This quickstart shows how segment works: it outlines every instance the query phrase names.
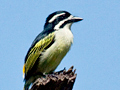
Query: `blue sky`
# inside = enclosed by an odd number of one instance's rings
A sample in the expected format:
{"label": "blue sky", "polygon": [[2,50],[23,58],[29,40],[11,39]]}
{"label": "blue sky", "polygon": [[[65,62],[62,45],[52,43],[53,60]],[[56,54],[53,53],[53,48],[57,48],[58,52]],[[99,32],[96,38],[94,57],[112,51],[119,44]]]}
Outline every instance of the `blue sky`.
{"label": "blue sky", "polygon": [[53,12],[59,10],[65,10],[76,16],[82,17],[84,20],[80,22],[73,24],[71,29],[74,35],[74,42],[69,52],[62,61],[56,70],[57,72],[65,67],[67,69],[73,65],[76,70],[77,76],[75,84],[73,90],[120,90],[120,0],[63,0],[65,1],[59,0],[46,1],[44,0],[0,0],[0,85],[0,90],[22,90],[24,84],[22,76],[22,70],[25,54],[26,56],[27,51],[35,37],[43,30],[43,27],[46,17]]}

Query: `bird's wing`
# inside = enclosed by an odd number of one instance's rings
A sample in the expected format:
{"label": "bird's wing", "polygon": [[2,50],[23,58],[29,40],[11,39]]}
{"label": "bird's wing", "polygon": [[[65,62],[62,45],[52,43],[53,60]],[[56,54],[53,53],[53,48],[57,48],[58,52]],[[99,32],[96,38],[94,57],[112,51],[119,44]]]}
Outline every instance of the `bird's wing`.
{"label": "bird's wing", "polygon": [[51,44],[54,40],[54,35],[55,37],[54,33],[51,33],[45,37],[37,42],[28,52],[27,57],[25,63],[23,67],[23,75],[26,74],[27,76],[28,71],[30,71],[33,67],[35,63],[39,56],[40,56],[41,52],[43,52],[43,50],[47,49],[50,45],[51,47]]}

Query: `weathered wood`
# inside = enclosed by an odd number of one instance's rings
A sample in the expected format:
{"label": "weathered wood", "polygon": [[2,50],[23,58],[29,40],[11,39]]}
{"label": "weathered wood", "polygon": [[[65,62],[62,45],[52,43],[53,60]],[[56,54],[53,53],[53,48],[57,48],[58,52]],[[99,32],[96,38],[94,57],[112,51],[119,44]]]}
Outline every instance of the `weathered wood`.
{"label": "weathered wood", "polygon": [[77,70],[74,70],[73,72],[73,65],[67,72],[64,68],[64,70],[57,72],[52,73],[54,74],[47,74],[46,77],[42,77],[37,79],[33,84],[30,90],[72,90],[76,77],[75,71]]}

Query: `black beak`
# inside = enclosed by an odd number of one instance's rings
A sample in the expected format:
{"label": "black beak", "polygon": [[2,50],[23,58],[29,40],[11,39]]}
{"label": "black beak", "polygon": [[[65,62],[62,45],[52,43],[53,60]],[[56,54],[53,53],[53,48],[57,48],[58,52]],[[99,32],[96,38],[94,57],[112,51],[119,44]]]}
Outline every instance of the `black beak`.
{"label": "black beak", "polygon": [[82,21],[84,19],[82,18],[73,16],[70,21],[74,23],[75,22]]}

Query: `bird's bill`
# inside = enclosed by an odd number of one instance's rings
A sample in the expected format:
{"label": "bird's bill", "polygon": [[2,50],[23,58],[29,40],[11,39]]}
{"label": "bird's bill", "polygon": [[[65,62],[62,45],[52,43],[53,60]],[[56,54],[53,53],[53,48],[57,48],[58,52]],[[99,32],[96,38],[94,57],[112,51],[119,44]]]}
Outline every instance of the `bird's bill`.
{"label": "bird's bill", "polygon": [[73,16],[71,19],[72,22],[76,22],[81,21],[84,19],[82,18]]}

